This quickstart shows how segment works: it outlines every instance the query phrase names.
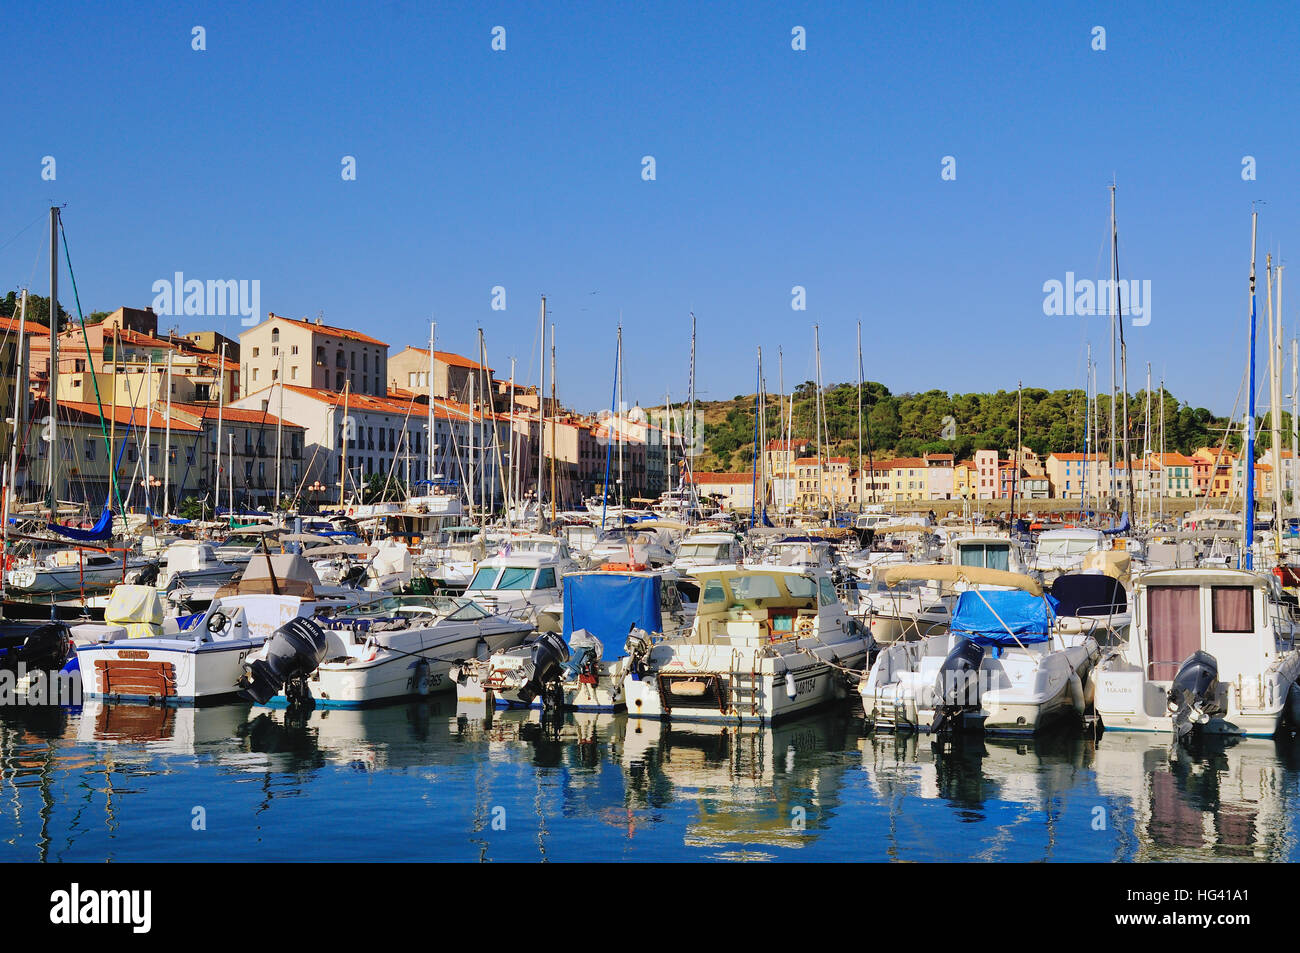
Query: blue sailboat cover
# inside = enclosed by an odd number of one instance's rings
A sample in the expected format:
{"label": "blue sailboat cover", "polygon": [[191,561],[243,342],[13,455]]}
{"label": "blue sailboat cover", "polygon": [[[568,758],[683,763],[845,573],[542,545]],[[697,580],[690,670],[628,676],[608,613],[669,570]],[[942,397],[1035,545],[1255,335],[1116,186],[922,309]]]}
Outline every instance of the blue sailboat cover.
{"label": "blue sailboat cover", "polygon": [[656,577],[610,572],[568,575],[563,578],[563,635],[567,643],[575,630],[584,629],[602,643],[602,659],[612,661],[626,656],[625,643],[630,629],[634,626],[649,632],[659,632],[662,628],[660,593],[660,579]]}
{"label": "blue sailboat cover", "polygon": [[1040,597],[1021,590],[982,590],[961,592],[950,623],[950,631],[967,637],[981,645],[1006,647],[1047,641],[1055,619],[1054,600],[1051,596]]}
{"label": "blue sailboat cover", "polygon": [[113,514],[106,505],[94,527],[89,530],[66,526],[52,522],[47,523],[48,529],[70,539],[85,542],[105,541],[111,538],[113,523]]}

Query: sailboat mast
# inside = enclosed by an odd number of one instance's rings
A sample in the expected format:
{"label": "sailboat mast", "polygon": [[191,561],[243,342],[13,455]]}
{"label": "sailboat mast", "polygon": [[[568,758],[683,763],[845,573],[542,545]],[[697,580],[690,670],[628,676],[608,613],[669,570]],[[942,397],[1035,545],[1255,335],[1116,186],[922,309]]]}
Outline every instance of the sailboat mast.
{"label": "sailboat mast", "polygon": [[1246,433],[1246,452],[1243,462],[1245,486],[1245,515],[1243,549],[1246,570],[1253,569],[1253,551],[1255,508],[1255,471],[1254,466],[1255,444],[1255,412],[1256,300],[1257,211],[1252,211],[1252,243],[1250,277],[1249,282],[1251,303],[1249,329],[1248,409],[1245,423]]}
{"label": "sailboat mast", "polygon": [[[863,455],[862,446],[862,398],[863,376],[861,335],[861,323],[860,319],[857,323],[857,355],[858,375],[857,398],[857,467],[859,475],[859,484],[862,474],[862,459]],[[862,506],[861,494],[859,492],[858,511],[861,512]]]}
{"label": "sailboat mast", "polygon": [[349,436],[349,425],[348,408],[350,389],[350,378],[345,380],[343,396],[343,413],[340,444],[340,493],[339,502],[340,512],[345,508],[345,491],[347,471],[347,447]]}
{"label": "sailboat mast", "polygon": [[[553,412],[550,419],[551,425],[551,454],[552,458],[550,474],[551,517],[553,524],[557,518],[557,502],[555,458],[556,454],[556,433],[557,423],[556,416]],[[551,329],[551,371],[550,376],[552,409],[555,409],[556,387],[556,362],[555,339],[555,326],[552,322]],[[539,390],[539,408],[543,405],[540,391]]]}
{"label": "sailboat mast", "polygon": [[[7,541],[11,499],[16,500],[16,485],[19,435],[21,431],[24,396],[24,388],[26,384],[25,359],[27,290],[23,289],[21,296],[18,331],[15,348],[15,373],[13,418],[7,476],[3,486],[4,498],[0,503],[0,567],[4,566],[7,559]],[[0,618],[3,618],[3,601],[5,597],[5,573],[0,570]]]}
{"label": "sailboat mast", "polygon": [[1283,509],[1281,454],[1281,418],[1282,396],[1281,376],[1282,360],[1282,276],[1283,266],[1279,264],[1276,271],[1276,306],[1270,305],[1270,432],[1273,475],[1274,517],[1273,522],[1277,562],[1281,562],[1283,543],[1282,529]]}
{"label": "sailboat mast", "polygon": [[617,431],[619,466],[618,484],[619,492],[618,500],[621,508],[626,507],[625,490],[624,445],[624,422],[625,406],[623,392],[623,356],[621,314],[618,329],[617,358],[618,364],[618,386],[617,409],[618,433]]}
{"label": "sailboat mast", "polygon": [[[216,441],[216,457],[214,468],[212,501],[213,505],[213,515],[215,521],[219,503],[220,485],[222,476],[221,459],[223,448],[223,407],[226,395],[225,390],[227,377],[226,366],[226,357],[227,345],[223,342],[221,349],[221,357],[218,372],[218,379],[216,392],[218,407]],[[116,361],[119,352],[115,346],[114,356]],[[116,396],[116,383],[113,391]],[[116,365],[115,367],[115,383],[116,381]]]}
{"label": "sailboat mast", "polygon": [[171,423],[171,378],[173,355],[174,351],[168,350],[165,378],[166,404],[163,466],[164,473],[163,484],[163,514],[165,519],[170,519]]}
{"label": "sailboat mast", "polygon": [[429,343],[429,362],[427,374],[428,414],[426,440],[427,461],[425,475],[431,489],[435,471],[435,415],[434,394],[435,362],[436,322],[431,322],[431,329]]}
{"label": "sailboat mast", "polygon": [[1300,470],[1300,457],[1297,452],[1300,448],[1300,345],[1294,336],[1291,343],[1292,393],[1291,448],[1292,496],[1292,511],[1295,512],[1297,507],[1297,497],[1300,493],[1300,485],[1296,478]]}
{"label": "sailboat mast", "polygon": [[[543,471],[545,455],[545,408],[544,404],[546,332],[546,295],[541,296],[538,341],[539,379],[537,392],[538,400],[538,461],[536,497],[537,513],[537,531],[541,532],[543,521]],[[555,450],[553,446],[550,451],[554,454]]]}
{"label": "sailboat mast", "polygon": [[1117,430],[1116,421],[1116,337],[1117,285],[1114,280],[1116,273],[1115,249],[1116,244],[1115,197],[1116,187],[1113,182],[1110,188],[1111,262],[1110,274],[1111,280],[1108,284],[1108,309],[1110,324],[1110,367],[1111,373],[1109,439],[1109,497],[1107,509],[1112,509],[1116,501],[1115,484],[1115,465],[1116,461],[1115,444]]}
{"label": "sailboat mast", "polygon": [[823,485],[823,474],[824,470],[823,461],[822,432],[822,413],[821,390],[822,385],[819,334],[819,325],[814,324],[815,353],[816,396],[815,405],[815,422],[817,430],[817,467],[818,475],[817,484],[819,509],[825,502],[825,495]]}
{"label": "sailboat mast", "polygon": [[[279,510],[282,491],[282,446],[285,390],[283,368],[284,356],[282,351],[280,356],[279,381],[279,402],[276,431],[275,494],[273,509]],[[408,440],[408,487],[409,485],[409,438]]]}
{"label": "sailboat mast", "polygon": [[50,439],[49,454],[47,460],[47,480],[49,495],[49,515],[51,523],[56,520],[57,500],[55,466],[59,451],[59,443],[57,429],[58,351],[59,312],[58,295],[58,231],[60,212],[58,207],[50,207],[50,292],[49,315],[50,341],[50,360],[47,401]]}

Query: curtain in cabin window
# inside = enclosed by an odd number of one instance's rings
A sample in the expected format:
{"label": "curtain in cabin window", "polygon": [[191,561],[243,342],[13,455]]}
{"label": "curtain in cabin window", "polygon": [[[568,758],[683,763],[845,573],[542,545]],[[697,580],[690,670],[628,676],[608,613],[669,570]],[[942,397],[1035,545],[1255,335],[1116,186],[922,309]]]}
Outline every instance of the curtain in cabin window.
{"label": "curtain in cabin window", "polygon": [[1159,586],[1148,588],[1148,647],[1149,677],[1153,680],[1172,680],[1182,663],[1194,652],[1201,648],[1199,586]]}
{"label": "curtain in cabin window", "polygon": [[1243,586],[1214,586],[1212,590],[1212,631],[1218,633],[1237,633],[1253,631],[1253,587]]}

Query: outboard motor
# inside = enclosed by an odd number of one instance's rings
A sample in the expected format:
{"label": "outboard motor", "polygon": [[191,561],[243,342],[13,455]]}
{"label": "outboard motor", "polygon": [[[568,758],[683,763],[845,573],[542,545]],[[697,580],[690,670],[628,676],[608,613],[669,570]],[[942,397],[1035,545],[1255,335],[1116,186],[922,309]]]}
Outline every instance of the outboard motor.
{"label": "outboard motor", "polygon": [[1175,677],[1167,694],[1167,709],[1172,719],[1177,738],[1181,740],[1198,726],[1208,723],[1213,717],[1224,713],[1218,702],[1218,673],[1217,660],[1206,651],[1197,651],[1184,661]]}
{"label": "outboard motor", "polygon": [[[533,643],[531,654],[522,667],[527,678],[518,691],[519,700],[528,705],[538,695],[543,693],[549,684],[557,681],[564,664],[569,658],[569,648],[562,638],[554,632],[545,632]],[[549,705],[550,699],[544,698]]]}
{"label": "outboard motor", "polygon": [[0,623],[0,670],[5,669],[16,672],[20,663],[30,670],[58,671],[64,664],[69,656],[70,629],[65,623],[58,621],[43,622],[13,621]]}
{"label": "outboard motor", "polygon": [[291,706],[311,700],[304,681],[324,660],[327,648],[326,635],[319,625],[311,619],[296,617],[275,632],[266,644],[265,657],[245,663],[245,673],[239,678],[240,696],[256,704],[264,705],[283,688]]}
{"label": "outboard motor", "polygon": [[936,733],[946,729],[961,710],[978,704],[978,679],[984,651],[982,646],[967,638],[961,638],[950,651],[941,666],[936,681],[937,702],[935,706],[935,718],[930,731]]}

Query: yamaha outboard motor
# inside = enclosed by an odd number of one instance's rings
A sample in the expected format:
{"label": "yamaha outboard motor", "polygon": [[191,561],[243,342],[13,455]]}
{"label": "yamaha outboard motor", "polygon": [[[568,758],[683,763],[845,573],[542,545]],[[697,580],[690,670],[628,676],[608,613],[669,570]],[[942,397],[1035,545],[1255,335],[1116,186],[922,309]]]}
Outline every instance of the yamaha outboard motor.
{"label": "yamaha outboard motor", "polygon": [[70,635],[68,626],[62,622],[0,621],[0,668],[16,672],[20,663],[30,670],[58,671],[68,659]]}
{"label": "yamaha outboard motor", "polygon": [[264,705],[283,688],[291,706],[311,699],[304,680],[324,661],[327,646],[325,633],[317,623],[308,618],[298,617],[291,620],[275,632],[267,643],[265,657],[245,663],[245,672],[239,679],[240,696],[256,704]]}
{"label": "yamaha outboard motor", "polygon": [[[549,684],[557,681],[561,673],[563,665],[569,658],[569,648],[562,638],[554,632],[545,632],[533,643],[531,655],[524,663],[525,682],[518,691],[519,700],[528,705],[537,695],[542,694]],[[544,702],[550,703],[551,699],[544,697]]]}
{"label": "yamaha outboard motor", "polygon": [[1196,728],[1209,722],[1214,715],[1224,714],[1218,702],[1218,675],[1217,660],[1206,651],[1196,651],[1184,662],[1175,677],[1167,694],[1167,708],[1172,719],[1177,738],[1182,739]]}
{"label": "yamaha outboard motor", "polygon": [[937,701],[935,707],[935,719],[930,730],[935,733],[950,727],[952,721],[959,712],[978,703],[978,679],[984,651],[982,646],[967,638],[960,638],[951,650],[940,667],[936,685]]}

